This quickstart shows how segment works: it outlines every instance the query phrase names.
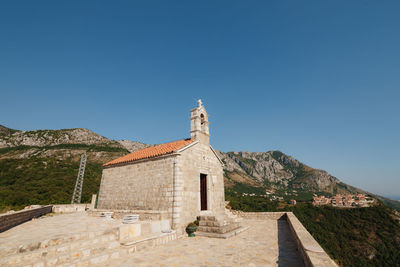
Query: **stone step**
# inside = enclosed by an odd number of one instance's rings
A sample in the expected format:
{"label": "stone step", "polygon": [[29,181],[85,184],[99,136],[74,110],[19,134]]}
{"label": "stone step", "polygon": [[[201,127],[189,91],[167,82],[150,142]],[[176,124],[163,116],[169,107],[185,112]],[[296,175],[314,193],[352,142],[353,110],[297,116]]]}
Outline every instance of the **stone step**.
{"label": "stone step", "polygon": [[75,258],[79,258],[91,256],[93,254],[97,254],[107,249],[121,246],[115,234],[106,234],[108,235],[99,236],[85,240],[77,240],[50,246],[49,247],[36,249],[32,251],[26,251],[22,253],[18,253],[4,257],[0,261],[0,266],[11,266],[20,265],[24,266],[28,263],[34,262],[38,262],[40,267],[40,262],[45,262],[49,261],[48,266],[52,266],[53,262],[58,265],[71,260]]}
{"label": "stone step", "polygon": [[229,214],[226,214],[226,216],[228,219],[229,220],[237,222],[239,222],[243,221],[243,218],[239,217],[238,216],[231,213],[227,213]]}
{"label": "stone step", "polygon": [[215,217],[216,216],[206,215],[202,215],[198,217],[199,221],[214,221],[216,220]]}
{"label": "stone step", "polygon": [[[52,257],[37,261],[32,263],[32,266],[42,265],[47,267],[56,266],[63,266],[63,264],[69,266],[73,265],[86,266],[90,266],[94,265],[99,264],[109,259],[114,254],[118,252],[118,258],[120,255],[120,253],[124,252],[124,250],[120,251],[120,246],[119,242],[115,241],[107,244],[98,245],[98,246],[82,248],[74,252],[68,254],[60,255],[56,255]],[[113,258],[116,258],[115,254]]]}
{"label": "stone step", "polygon": [[220,238],[224,239],[229,238],[236,235],[249,229],[249,227],[247,226],[245,227],[240,227],[232,231],[225,233],[217,233],[207,232],[197,231],[196,234],[197,236],[201,236],[215,238]]}
{"label": "stone step", "polygon": [[226,220],[210,221],[199,221],[199,226],[209,226],[220,227],[234,223],[239,222],[239,221],[228,219],[224,219]]}
{"label": "stone step", "polygon": [[81,249],[81,255],[71,255],[67,258],[65,255],[61,255],[48,259],[42,260],[35,262],[30,262],[27,264],[25,263],[21,265],[12,265],[15,266],[30,266],[34,267],[41,266],[105,266],[115,266],[114,262],[118,259],[134,254],[135,252],[145,250],[168,242],[176,239],[176,235],[173,235],[173,239],[171,234],[167,234],[162,236],[162,238],[158,238],[148,239],[143,241],[139,241],[131,245],[127,246],[121,246],[118,242],[114,242],[110,248],[110,243],[107,248],[106,246],[101,247],[85,249]]}
{"label": "stone step", "polygon": [[234,230],[240,227],[240,224],[238,223],[232,223],[222,226],[200,226],[198,227],[198,231],[203,232],[218,233],[223,234]]}
{"label": "stone step", "polygon": [[201,215],[203,216],[199,216],[199,221],[218,221],[223,220],[223,217],[219,216],[211,215]]}
{"label": "stone step", "polygon": [[227,216],[200,216],[199,218],[199,222],[218,222],[222,225],[227,224],[234,221],[234,218],[230,218]]}
{"label": "stone step", "polygon": [[164,233],[160,235],[156,236],[149,236],[144,238],[140,240],[136,240],[122,244],[121,243],[122,247],[127,248],[129,249],[130,253],[132,253],[136,251],[160,245],[165,244],[178,238],[178,237],[175,231],[171,233]]}
{"label": "stone step", "polygon": [[200,220],[199,222],[199,226],[210,226],[219,227],[224,225],[224,222],[218,221],[210,221]]}
{"label": "stone step", "polygon": [[[41,266],[45,267],[54,266],[103,266],[105,261],[112,261],[119,258],[138,251],[164,244],[176,239],[178,235],[175,232],[171,233],[167,233],[136,241],[129,245],[121,246],[120,242],[116,240],[114,235],[112,239],[107,241],[106,239],[92,240],[88,240],[88,243],[80,242],[75,242],[69,246],[61,245],[56,248],[58,249],[51,248],[51,251],[35,251],[30,254],[28,253],[14,255],[5,259],[1,259],[0,266],[32,266],[36,267]],[[40,252],[45,254],[38,253]]]}
{"label": "stone step", "polygon": [[117,247],[110,246],[101,248],[100,247],[88,249],[84,249],[81,251],[81,255],[61,255],[53,257],[48,259],[44,259],[36,261],[32,261],[21,265],[12,265],[15,266],[26,266],[35,267],[44,266],[48,267],[57,266],[72,266],[76,267],[85,266],[103,266],[105,261],[118,259],[127,255],[130,252],[126,249],[121,249],[119,244],[114,244],[114,246],[118,245]]}
{"label": "stone step", "polygon": [[14,246],[4,247],[0,249],[0,254],[4,257],[17,254],[29,252],[33,252],[33,251],[52,247],[56,247],[65,244],[72,243],[77,241],[82,240],[88,241],[106,235],[113,235],[118,236],[118,228],[113,228],[115,229],[105,231],[91,232],[87,232],[77,233],[65,236],[59,237],[55,237],[47,239],[43,239],[42,241],[38,241],[31,243],[20,244]]}

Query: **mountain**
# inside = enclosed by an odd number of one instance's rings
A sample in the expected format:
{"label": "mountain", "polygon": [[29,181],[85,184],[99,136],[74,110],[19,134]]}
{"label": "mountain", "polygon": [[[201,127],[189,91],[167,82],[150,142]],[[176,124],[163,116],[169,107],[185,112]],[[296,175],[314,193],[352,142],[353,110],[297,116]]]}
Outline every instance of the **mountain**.
{"label": "mountain", "polygon": [[0,210],[19,209],[31,204],[70,203],[79,165],[80,157],[86,151],[88,158],[85,173],[85,178],[82,195],[82,202],[89,202],[92,194],[97,192],[100,184],[102,169],[101,165],[105,162],[126,154],[130,152],[123,145],[116,141],[111,140],[85,129],[42,130],[32,131],[17,131],[0,125]]}
{"label": "mountain", "polygon": [[[98,193],[102,169],[101,164],[131,152],[151,145],[126,140],[114,141],[83,128],[52,130],[20,131],[8,128],[0,125],[0,209],[20,208],[28,204],[68,203],[71,197],[78,169],[81,154],[86,152],[88,157],[83,190],[82,201],[89,201],[92,193]],[[257,152],[226,152],[216,151],[225,164],[225,181],[226,191],[231,194],[249,194],[282,199],[291,199],[311,201],[313,194],[324,194],[328,196],[338,193],[348,193],[365,192],[342,182],[337,178],[322,170],[315,169],[300,162],[294,158],[279,151]]]}
{"label": "mountain", "polygon": [[11,135],[16,132],[21,132],[18,130],[16,130],[8,128],[2,125],[0,125],[0,135],[4,135],[8,136]]}
{"label": "mountain", "polygon": [[252,193],[258,195],[262,195],[267,194],[282,197],[285,199],[310,200],[312,199],[313,194],[323,194],[329,196],[339,193],[344,194],[365,193],[364,191],[348,185],[342,182],[337,178],[322,170],[315,169],[300,162],[294,158],[279,151],[257,152],[230,152],[226,153],[218,151],[219,155],[225,165],[225,180],[227,189],[237,193]]}
{"label": "mountain", "polygon": [[119,140],[118,143],[128,150],[130,152],[131,152],[144,148],[152,146],[153,145],[146,144],[139,142],[135,142],[127,140]]}
{"label": "mountain", "polygon": [[74,144],[97,145],[102,145],[114,147],[121,147],[118,142],[110,140],[87,129],[78,128],[74,129],[50,130],[22,131],[14,130],[0,125],[0,148],[22,146],[53,146],[63,144]]}

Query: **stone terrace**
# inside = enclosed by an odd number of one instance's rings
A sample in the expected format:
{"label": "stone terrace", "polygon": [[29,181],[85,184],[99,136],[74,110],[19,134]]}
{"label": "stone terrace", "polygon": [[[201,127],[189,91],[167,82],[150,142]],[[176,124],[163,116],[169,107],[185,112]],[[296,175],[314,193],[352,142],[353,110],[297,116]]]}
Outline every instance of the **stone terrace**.
{"label": "stone terrace", "polygon": [[76,213],[59,215],[53,213],[30,221],[17,226],[4,232],[0,233],[0,266],[58,266],[65,263],[72,262],[78,262],[83,259],[89,264],[91,259],[96,263],[96,258],[106,251],[113,251],[121,245],[117,241],[118,227],[121,222],[120,220],[107,220],[100,218],[88,217],[85,211]]}
{"label": "stone terrace", "polygon": [[85,212],[76,212],[78,213],[62,214],[49,213],[51,214],[27,222],[1,233],[0,234],[0,255],[4,255],[3,252],[12,248],[22,245],[27,245],[35,242],[65,237],[71,235],[88,234],[107,230],[118,227],[122,220],[103,220],[105,219],[87,216]]}
{"label": "stone terrace", "polygon": [[243,226],[250,226],[250,229],[235,236],[228,239],[222,239],[202,237],[185,238],[179,239],[159,247],[154,248],[150,250],[144,250],[118,260],[107,262],[106,266],[205,266],[304,266],[301,257],[296,248],[296,245],[291,235],[288,224],[285,220],[243,220]]}
{"label": "stone terrace", "polygon": [[[286,220],[266,219],[261,220],[243,219],[243,226],[251,226],[248,230],[228,239],[218,239],[203,237],[196,237],[192,238],[184,237],[176,240],[168,239],[168,243],[155,246],[155,242],[145,244],[135,251],[119,245],[116,230],[121,220],[108,220],[89,216],[84,212],[50,216],[44,217],[22,224],[0,234],[0,258],[7,261],[0,265],[33,266],[50,266],[64,264],[68,266],[204,266],[303,266],[301,256],[297,249]],[[13,260],[11,265],[9,259]],[[46,260],[42,260],[45,255]]]}

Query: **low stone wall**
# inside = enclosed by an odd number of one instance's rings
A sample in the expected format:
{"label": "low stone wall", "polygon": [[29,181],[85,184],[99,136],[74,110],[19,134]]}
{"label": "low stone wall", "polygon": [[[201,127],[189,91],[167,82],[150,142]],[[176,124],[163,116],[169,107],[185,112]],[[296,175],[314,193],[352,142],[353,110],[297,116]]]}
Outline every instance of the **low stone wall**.
{"label": "low stone wall", "polygon": [[23,210],[12,213],[0,215],[0,232],[2,232],[13,227],[22,223],[30,220],[33,218],[37,218],[45,214],[53,212],[52,211],[52,206],[51,205],[37,208]]}
{"label": "low stone wall", "polygon": [[139,220],[143,221],[146,220],[155,220],[159,221],[163,220],[167,220],[169,216],[167,211],[163,211],[143,210],[115,210],[102,209],[98,209],[94,210],[89,210],[87,215],[97,217],[103,212],[113,212],[112,218],[117,219],[123,219],[124,216],[130,214],[139,214]]}
{"label": "low stone wall", "polygon": [[286,212],[245,212],[241,211],[231,210],[232,214],[236,215],[243,218],[250,219],[254,219],[261,220],[270,219],[277,220],[281,218],[283,216],[285,216]]}
{"label": "low stone wall", "polygon": [[258,220],[273,219],[271,220],[285,219],[288,223],[291,230],[293,236],[297,244],[298,249],[302,256],[304,262],[307,267],[319,266],[334,267],[338,266],[329,256],[312,236],[306,229],[292,212],[250,212],[232,211],[232,213],[238,216],[248,219],[254,219]]}
{"label": "low stone wall", "polygon": [[70,213],[84,211],[89,209],[91,205],[92,204],[60,204],[56,205],[53,205],[53,210],[51,210],[55,213]]}
{"label": "low stone wall", "polygon": [[160,235],[165,231],[169,232],[171,229],[169,220],[163,220],[161,221],[140,221],[139,223],[129,224],[121,224],[119,227],[119,239],[122,244],[132,243],[133,239],[137,241],[140,236],[147,236],[147,237],[156,235]]}
{"label": "low stone wall", "polygon": [[286,212],[286,218],[293,235],[297,243],[298,249],[301,253],[306,266],[331,266],[333,267],[337,265],[328,255],[318,243],[306,229],[292,212]]}

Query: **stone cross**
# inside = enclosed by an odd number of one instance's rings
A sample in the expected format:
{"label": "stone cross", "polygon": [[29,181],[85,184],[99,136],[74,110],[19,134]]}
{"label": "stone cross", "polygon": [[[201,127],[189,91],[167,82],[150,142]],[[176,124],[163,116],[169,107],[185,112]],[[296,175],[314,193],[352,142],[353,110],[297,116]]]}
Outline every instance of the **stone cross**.
{"label": "stone cross", "polygon": [[198,106],[201,107],[202,105],[202,100],[200,99],[196,102],[198,102]]}

